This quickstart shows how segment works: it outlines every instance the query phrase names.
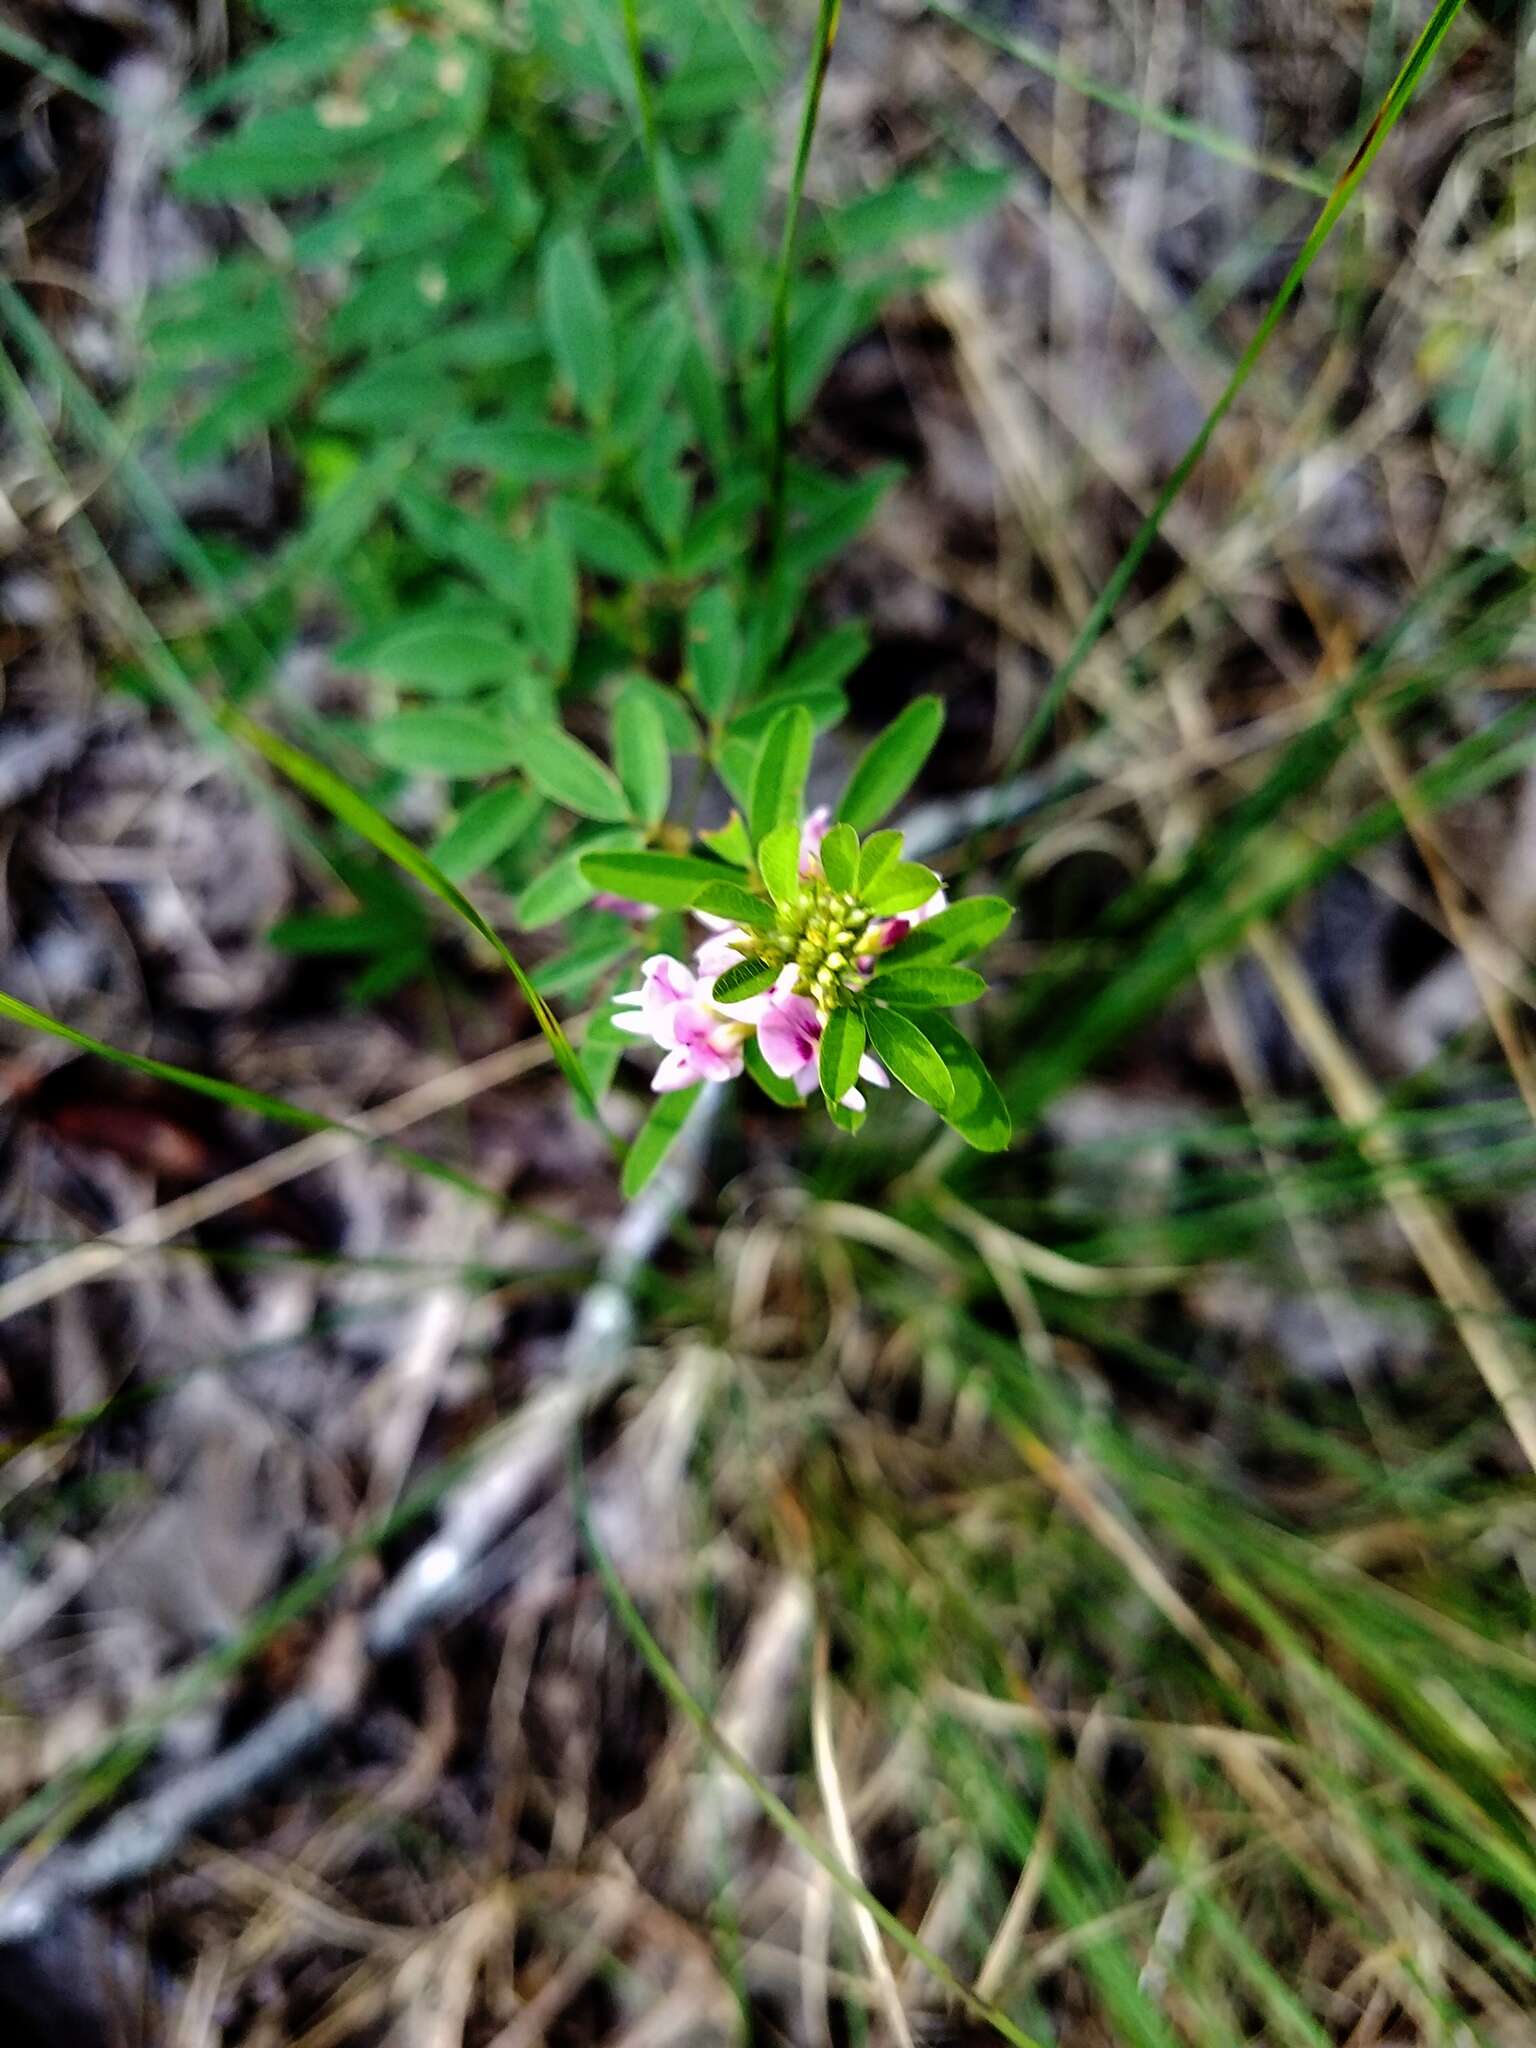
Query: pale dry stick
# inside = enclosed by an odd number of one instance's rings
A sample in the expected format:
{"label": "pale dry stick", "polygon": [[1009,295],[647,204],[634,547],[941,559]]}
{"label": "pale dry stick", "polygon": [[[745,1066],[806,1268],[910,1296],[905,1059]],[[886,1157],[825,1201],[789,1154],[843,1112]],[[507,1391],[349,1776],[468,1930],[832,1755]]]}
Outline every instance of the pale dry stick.
{"label": "pale dry stick", "polygon": [[1463,1345],[1504,1416],[1527,1462],[1536,1472],[1536,1400],[1532,1362],[1516,1351],[1500,1326],[1508,1309],[1441,1205],[1414,1182],[1396,1136],[1384,1126],[1382,1098],[1327,1015],[1293,953],[1272,926],[1260,920],[1249,928],[1246,940],[1264,968],[1289,1027],[1311,1061],[1341,1123],[1351,1130],[1363,1155],[1382,1171],[1382,1192],[1410,1246],[1454,1324]]}
{"label": "pale dry stick", "polygon": [[517,1042],[468,1065],[436,1076],[356,1120],[353,1129],[319,1131],[167,1203],[115,1231],[70,1250],[0,1286],[0,1322],[57,1296],[68,1288],[105,1276],[142,1252],[162,1247],[181,1233],[341,1159],[370,1140],[388,1138],[418,1122],[527,1073],[550,1059],[548,1043],[542,1039]]}
{"label": "pale dry stick", "polygon": [[978,1995],[990,2001],[997,2001],[1006,1983],[1013,1958],[1033,1919],[1041,1897],[1057,1837],[1053,1785],[1048,1785],[1032,1842],[1008,1904],[990,1942],[974,1984]]}
{"label": "pale dry stick", "polygon": [[[811,1736],[816,1775],[831,1842],[843,1866],[862,1884],[862,1866],[840,1781],[834,1736],[832,1729],[828,1638],[824,1627],[818,1630],[814,1654],[811,1707]],[[878,1926],[866,1908],[855,1900],[851,1904],[856,1928],[879,1998],[880,2009],[898,2048],[914,2048],[899,1988]]]}

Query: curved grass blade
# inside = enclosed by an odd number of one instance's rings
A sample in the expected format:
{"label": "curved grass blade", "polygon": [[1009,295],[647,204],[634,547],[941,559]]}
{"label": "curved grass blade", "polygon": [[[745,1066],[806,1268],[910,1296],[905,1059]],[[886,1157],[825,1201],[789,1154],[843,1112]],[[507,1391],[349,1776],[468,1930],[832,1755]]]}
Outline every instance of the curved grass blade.
{"label": "curved grass blade", "polygon": [[928,1971],[971,2016],[1016,2048],[1042,2048],[1042,2044],[963,1982],[810,1831],[718,1730],[708,1710],[698,1701],[645,1622],[599,1536],[590,1509],[578,1432],[573,1438],[570,1471],[572,1502],[578,1527],[612,1611],[656,1682],[789,1842],[817,1864],[846,1897],[864,1909],[902,1951]]}
{"label": "curved grass blade", "polygon": [[1420,33],[1351,158],[1337,178],[1303,246],[1216,401],[1160,491],[1154,505],[1090,611],[1015,748],[1006,772],[1015,772],[1037,751],[1081,666],[1093,650],[1161,528],[1163,520],[1201,460],[1217,428],[1248,381],[1305,278],[1343,215],[1384,141],[1410,101],[1465,0],[1440,0]]}
{"label": "curved grass blade", "polygon": [[117,1047],[66,1024],[18,998],[0,990],[0,1017],[53,1037],[135,1073],[169,1083],[223,1104],[310,1133],[332,1131],[373,1146],[411,1169],[441,1181],[480,1200],[502,1204],[502,1198],[469,1177],[426,1155],[370,1137],[369,1132],[237,1084]]}
{"label": "curved grass blade", "polygon": [[332,769],[238,711],[228,710],[221,715],[226,729],[260,753],[276,769],[453,910],[482,939],[490,945],[516,981],[569,1084],[587,1115],[595,1122],[602,1122],[591,1087],[557,1018],[516,957],[475,906],[426,854]]}

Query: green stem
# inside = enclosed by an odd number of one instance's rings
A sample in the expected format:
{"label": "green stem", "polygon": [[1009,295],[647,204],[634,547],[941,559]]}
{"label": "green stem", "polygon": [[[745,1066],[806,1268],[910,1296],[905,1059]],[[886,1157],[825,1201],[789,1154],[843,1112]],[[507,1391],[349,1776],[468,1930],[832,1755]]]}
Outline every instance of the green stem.
{"label": "green stem", "polygon": [[1464,0],[1440,0],[1380,105],[1360,145],[1337,180],[1306,241],[1223,390],[1161,490],[1151,510],[1088,615],[1014,751],[1006,772],[1016,772],[1037,750],[1075,678],[1100,638],[1161,528],[1165,516],[1198,465],[1216,429],[1231,408],[1267,348],[1285,312],[1349,204],[1384,141],[1410,101],[1434,55],[1461,8]]}
{"label": "green stem", "polygon": [[806,174],[841,10],[841,0],[819,0],[819,11],[780,246],[771,321],[773,437],[771,479],[766,536],[770,583],[778,566],[784,533],[788,426],[788,362],[789,310],[794,257]]}

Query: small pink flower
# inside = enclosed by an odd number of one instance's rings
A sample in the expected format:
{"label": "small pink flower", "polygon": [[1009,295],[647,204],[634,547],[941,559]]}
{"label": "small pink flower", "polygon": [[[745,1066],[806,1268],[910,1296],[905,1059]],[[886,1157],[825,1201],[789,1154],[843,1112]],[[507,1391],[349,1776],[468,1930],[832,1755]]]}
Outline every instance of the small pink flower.
{"label": "small pink flower", "polygon": [[659,1066],[652,1084],[654,1092],[671,1092],[702,1081],[721,1082],[740,1076],[744,1065],[743,1047],[750,1028],[735,1024],[703,1003],[684,1003],[672,1015],[673,1046]]}
{"label": "small pink flower", "polygon": [[[792,993],[793,970],[787,968],[774,992],[763,1000],[763,1009],[757,1025],[759,1046],[766,1064],[777,1076],[791,1080],[802,1095],[808,1095],[817,1087],[819,1050],[824,1024],[823,1016],[811,999]],[[875,1086],[888,1086],[888,1077],[879,1062],[867,1053],[860,1061],[859,1076]],[[843,1106],[863,1111],[866,1098],[854,1087],[843,1098]]]}
{"label": "small pink flower", "polygon": [[678,1011],[695,997],[698,985],[696,975],[682,963],[666,955],[653,955],[643,963],[641,989],[615,996],[615,1006],[626,1012],[614,1018],[617,1028],[648,1039],[669,1051],[676,1045],[675,1027]]}
{"label": "small pink flower", "polygon": [[823,1024],[815,1005],[809,998],[789,993],[783,994],[776,992],[768,998],[758,1026],[758,1040],[765,1062],[774,1073],[782,1078],[792,1078],[799,1085],[802,1076],[808,1074],[813,1084]]}
{"label": "small pink flower", "polygon": [[754,1027],[746,1016],[736,1017],[709,1002],[709,987],[683,963],[665,955],[654,955],[644,963],[641,988],[615,996],[616,1027],[658,1045],[666,1055],[651,1083],[656,1092],[671,1092],[702,1081],[719,1082],[739,1077],[744,1065],[744,1046]]}
{"label": "small pink flower", "polygon": [[832,824],[830,809],[826,804],[813,809],[804,820],[801,832],[799,872],[803,878],[820,874],[820,846]]}
{"label": "small pink flower", "polygon": [[612,892],[599,891],[591,899],[591,907],[613,913],[640,924],[648,921],[652,913],[650,907]]}

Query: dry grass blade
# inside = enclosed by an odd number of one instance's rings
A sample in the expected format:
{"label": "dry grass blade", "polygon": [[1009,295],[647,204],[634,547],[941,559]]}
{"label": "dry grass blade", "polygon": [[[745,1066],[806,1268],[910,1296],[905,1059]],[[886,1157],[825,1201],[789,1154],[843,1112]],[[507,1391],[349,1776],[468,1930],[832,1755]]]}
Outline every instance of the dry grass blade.
{"label": "dry grass blade", "polygon": [[1259,923],[1250,930],[1247,941],[1264,967],[1288,1023],[1311,1060],[1341,1122],[1354,1135],[1362,1153],[1380,1169],[1382,1193],[1533,1471],[1536,1467],[1536,1370],[1501,1326],[1506,1306],[1441,1205],[1416,1184],[1405,1170],[1401,1145],[1384,1119],[1381,1097],[1322,1007],[1290,948],[1271,927]]}
{"label": "dry grass blade", "polygon": [[[858,1849],[841,1783],[833,1727],[828,1641],[824,1629],[818,1633],[815,1647],[811,1710],[811,1735],[818,1784],[832,1842],[846,1869],[863,1885]],[[868,1963],[882,2013],[897,2048],[914,2048],[900,1990],[874,1919],[865,1907],[855,1901],[852,1907],[856,1930]],[[991,1994],[978,1983],[978,1993],[986,1998]]]}

